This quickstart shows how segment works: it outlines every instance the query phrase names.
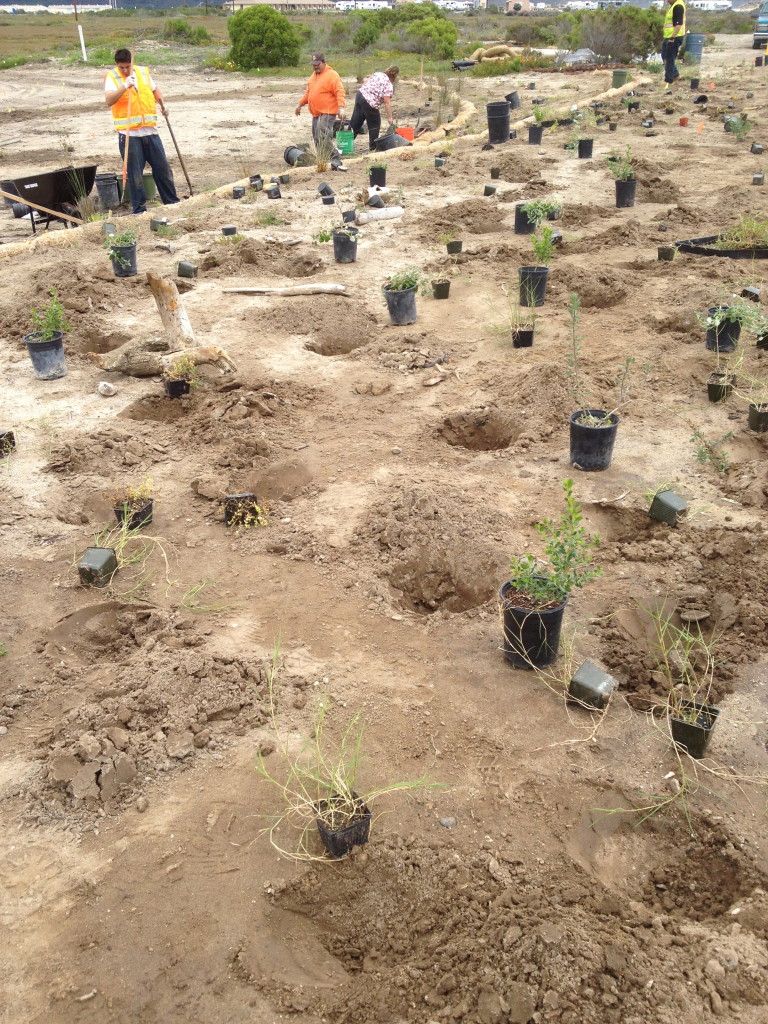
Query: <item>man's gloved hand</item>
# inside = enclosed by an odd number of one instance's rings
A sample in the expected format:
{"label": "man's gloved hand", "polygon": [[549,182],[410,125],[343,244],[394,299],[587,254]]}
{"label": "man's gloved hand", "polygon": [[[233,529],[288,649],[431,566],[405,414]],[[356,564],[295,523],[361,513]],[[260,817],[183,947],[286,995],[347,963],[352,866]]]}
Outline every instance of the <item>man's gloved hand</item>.
{"label": "man's gloved hand", "polygon": [[125,89],[132,88],[137,89],[137,83],[135,73],[132,72],[124,81],[124,85]]}

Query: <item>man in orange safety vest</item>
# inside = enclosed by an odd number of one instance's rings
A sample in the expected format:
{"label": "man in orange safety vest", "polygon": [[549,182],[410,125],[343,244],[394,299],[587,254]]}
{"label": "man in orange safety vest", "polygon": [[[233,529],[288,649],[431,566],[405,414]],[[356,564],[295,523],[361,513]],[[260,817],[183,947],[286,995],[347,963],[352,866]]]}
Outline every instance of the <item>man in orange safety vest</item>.
{"label": "man in orange safety vest", "polygon": [[124,158],[126,142],[129,133],[127,178],[133,214],[146,212],[146,199],[143,183],[144,165],[149,165],[162,202],[167,205],[179,202],[169,164],[157,128],[157,105],[166,117],[165,101],[147,68],[134,65],[130,49],[122,48],[114,52],[115,69],[106,74],[104,80],[105,102],[111,108],[115,130],[118,134],[120,156]]}

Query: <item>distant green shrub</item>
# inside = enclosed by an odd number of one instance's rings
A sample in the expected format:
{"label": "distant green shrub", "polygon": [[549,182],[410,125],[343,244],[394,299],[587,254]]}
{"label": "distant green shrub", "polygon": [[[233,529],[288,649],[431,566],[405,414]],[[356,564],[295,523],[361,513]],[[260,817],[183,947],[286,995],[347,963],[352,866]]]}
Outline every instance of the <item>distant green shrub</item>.
{"label": "distant green shrub", "polygon": [[265,5],[243,9],[229,19],[227,26],[231,42],[230,59],[237,67],[246,70],[267,67],[293,66],[299,62],[300,41],[297,33],[286,17],[270,7]]}
{"label": "distant green shrub", "polygon": [[192,26],[185,18],[168,18],[164,24],[162,34],[163,39],[181,42],[191,45],[206,45],[213,41],[212,37],[204,26]]}

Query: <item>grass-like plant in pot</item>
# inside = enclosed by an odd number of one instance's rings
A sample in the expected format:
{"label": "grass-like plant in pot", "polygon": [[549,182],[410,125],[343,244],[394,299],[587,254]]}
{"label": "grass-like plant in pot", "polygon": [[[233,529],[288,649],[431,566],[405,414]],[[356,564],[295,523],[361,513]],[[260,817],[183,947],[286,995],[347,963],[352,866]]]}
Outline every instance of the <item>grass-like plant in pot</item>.
{"label": "grass-like plant in pot", "polygon": [[326,860],[312,838],[318,833],[328,856],[334,860],[345,857],[354,847],[367,844],[373,820],[373,807],[380,798],[388,794],[437,786],[425,776],[415,780],[395,782],[372,788],[364,788],[363,780],[365,722],[360,713],[356,713],[344,724],[332,729],[327,712],[327,700],[320,698],[307,737],[303,742],[280,727],[278,708],[280,697],[277,686],[280,648],[276,647],[267,674],[269,718],[275,744],[275,751],[267,755],[259,753],[256,769],[259,776],[274,787],[279,794],[281,807],[271,818],[271,823],[265,830],[273,846],[280,854],[298,861]]}
{"label": "grass-like plant in pot", "polygon": [[126,523],[129,530],[137,530],[152,522],[153,508],[153,482],[148,475],[140,484],[129,484],[109,495],[117,521],[121,524]]}
{"label": "grass-like plant in pot", "polygon": [[383,290],[392,325],[405,325],[415,322],[417,317],[416,310],[416,292],[420,289],[424,295],[429,284],[418,268],[412,266],[391,275],[384,281]]}
{"label": "grass-like plant in pot", "polygon": [[764,433],[768,431],[768,378],[758,376],[741,368],[739,372],[738,381],[734,388],[734,393],[741,399],[748,403],[748,428],[759,433]]}
{"label": "grass-like plant in pot", "polygon": [[675,625],[672,608],[665,602],[656,607],[646,610],[652,620],[654,629],[653,652],[657,671],[668,686],[666,701],[656,709],[666,716],[672,739],[693,757],[703,758],[720,710],[710,704],[716,666],[717,635],[705,637],[698,623]]}
{"label": "grass-like plant in pot", "polygon": [[620,405],[628,400],[629,378],[635,360],[629,356],[619,371],[617,382],[619,402],[615,408],[609,411],[589,407],[581,364],[581,342],[584,338],[577,332],[581,316],[581,307],[579,295],[571,292],[568,306],[569,326],[565,354],[571,397],[576,409],[569,417],[570,437],[570,461],[573,466],[584,471],[599,471],[607,469],[610,465],[619,422],[617,411]]}
{"label": "grass-like plant in pot", "polygon": [[71,330],[71,326],[66,317],[64,308],[55,289],[50,289],[49,300],[42,309],[32,308],[30,315],[31,325],[33,330],[23,338],[37,378],[44,380],[58,379],[66,374],[66,360],[63,348],[63,335]]}
{"label": "grass-like plant in pot", "polygon": [[561,627],[566,604],[572,592],[602,574],[602,569],[594,564],[593,550],[599,543],[599,537],[589,535],[582,524],[583,518],[580,505],[573,493],[573,480],[563,480],[565,505],[558,522],[547,519],[536,525],[536,531],[543,539],[548,565],[544,565],[532,555],[514,556],[510,563],[510,577],[500,590],[504,640],[503,651],[507,659],[518,668],[539,668],[553,663],[557,657]]}
{"label": "grass-like plant in pot", "polygon": [[369,176],[369,186],[385,187],[386,181],[387,162],[380,159],[371,159],[368,163],[366,168]]}
{"label": "grass-like plant in pot", "polygon": [[607,158],[608,167],[615,180],[616,199],[615,204],[617,208],[625,208],[634,206],[637,186],[636,173],[631,154],[631,146],[627,145],[624,156],[613,156]]}
{"label": "grass-like plant in pot", "polygon": [[768,218],[749,213],[743,215],[732,227],[723,232],[719,236],[712,244],[713,248],[738,250],[745,249],[763,249],[768,248]]}
{"label": "grass-like plant in pot", "polygon": [[536,318],[535,307],[530,306],[522,306],[513,300],[506,283],[502,283],[501,290],[504,297],[504,306],[500,309],[495,302],[492,296],[488,295],[488,304],[494,314],[502,323],[493,323],[489,329],[500,338],[507,345],[511,337],[513,348],[527,348],[533,346]]}
{"label": "grass-like plant in pot", "polygon": [[532,239],[532,244],[536,265],[518,268],[519,282],[519,300],[521,306],[540,306],[544,304],[550,263],[554,253],[553,229],[545,224]]}
{"label": "grass-like plant in pot", "polygon": [[198,368],[189,354],[183,354],[172,360],[164,369],[162,375],[163,384],[167,395],[173,399],[189,393],[191,389],[199,387],[200,381]]}

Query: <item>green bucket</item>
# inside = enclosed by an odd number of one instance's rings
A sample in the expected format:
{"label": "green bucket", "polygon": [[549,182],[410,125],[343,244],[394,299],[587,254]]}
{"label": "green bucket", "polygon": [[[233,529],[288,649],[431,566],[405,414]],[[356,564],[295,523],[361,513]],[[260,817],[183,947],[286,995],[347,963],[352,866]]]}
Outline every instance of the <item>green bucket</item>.
{"label": "green bucket", "polygon": [[341,155],[351,155],[354,151],[354,134],[352,131],[344,130],[339,130],[336,135],[336,139],[337,147]]}
{"label": "green bucket", "polygon": [[143,173],[143,184],[145,196],[147,200],[153,200],[156,196],[156,185],[153,177],[151,173]]}
{"label": "green bucket", "polygon": [[612,73],[612,88],[619,88],[627,84],[629,77],[629,70],[614,70]]}

